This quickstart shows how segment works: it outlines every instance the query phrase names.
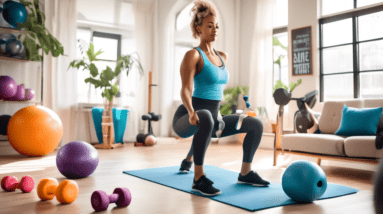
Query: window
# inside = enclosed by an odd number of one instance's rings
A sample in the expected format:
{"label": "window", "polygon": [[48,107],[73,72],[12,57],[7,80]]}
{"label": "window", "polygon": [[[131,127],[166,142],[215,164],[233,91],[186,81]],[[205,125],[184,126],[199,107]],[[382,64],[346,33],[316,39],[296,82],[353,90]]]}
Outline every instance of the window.
{"label": "window", "polygon": [[273,71],[273,82],[272,86],[274,87],[277,80],[281,80],[283,83],[288,84],[289,79],[288,70],[287,49],[288,45],[287,28],[288,20],[288,0],[276,0],[276,3],[274,7],[273,28],[273,66],[274,64]]}
{"label": "window", "polygon": [[372,5],[382,3],[382,0],[322,0],[321,2],[322,12],[322,16],[328,15],[330,14],[339,13],[356,8],[358,8]]}
{"label": "window", "polygon": [[[340,100],[358,98],[383,98],[383,92],[383,62],[381,58],[383,55],[383,29],[376,26],[383,26],[383,4],[352,11],[319,19],[320,26],[320,101]],[[379,1],[356,1],[352,1],[353,6],[364,6],[370,3],[372,4]],[[327,0],[322,0],[322,6],[323,8]],[[367,3],[362,5],[361,2]]]}
{"label": "window", "polygon": [[[103,53],[98,56],[99,59],[106,60],[95,62],[100,72],[108,66],[114,70],[115,68],[117,57],[121,55],[131,54],[136,52],[136,45],[134,35],[134,17],[132,7],[132,3],[126,0],[113,1],[107,0],[98,0],[96,5],[93,1],[83,0],[78,0],[78,21],[77,38],[82,46],[86,46],[85,50],[82,54],[78,48],[77,53],[77,59],[80,59],[87,54],[84,52],[88,49],[88,45],[91,41],[95,47],[95,51],[102,49]],[[126,72],[122,72],[118,78],[119,82],[120,96],[122,96],[114,101],[123,106],[128,106],[135,103],[135,93],[139,76],[136,66],[133,66],[127,78]],[[90,73],[80,70],[77,72],[78,78],[78,103],[94,103],[98,104],[103,103],[101,94],[102,92],[101,88],[96,89],[93,85],[84,83],[84,79],[90,77]]]}
{"label": "window", "polygon": [[[93,43],[95,52],[101,49],[104,52],[98,56],[98,59],[103,60],[94,62],[100,72],[105,69],[109,66],[113,71],[115,68],[117,59],[121,54],[121,35],[104,33],[95,31],[93,32],[91,37],[89,37],[91,31],[79,28],[77,34],[78,39],[82,39],[86,46],[91,42]],[[94,85],[85,83],[84,80],[90,76],[89,72],[80,72],[80,78],[78,78],[78,87],[82,88],[89,87],[90,94],[94,92],[96,96],[92,96],[88,97],[87,94],[83,94],[78,98],[78,102],[103,103],[101,94],[103,90],[102,88],[95,88]],[[78,49],[79,58],[82,59],[81,52],[80,54]],[[116,82],[112,82],[113,85]],[[85,54],[86,49],[83,54]],[[81,41],[78,42],[81,43]]]}

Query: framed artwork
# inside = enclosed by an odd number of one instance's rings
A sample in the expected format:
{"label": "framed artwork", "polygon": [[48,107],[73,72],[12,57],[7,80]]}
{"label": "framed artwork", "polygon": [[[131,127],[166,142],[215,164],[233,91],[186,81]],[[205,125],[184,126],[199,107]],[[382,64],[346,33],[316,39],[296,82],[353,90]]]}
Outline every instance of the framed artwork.
{"label": "framed artwork", "polygon": [[312,31],[311,26],[293,29],[291,31],[292,62],[292,76],[307,75],[313,75],[312,64]]}

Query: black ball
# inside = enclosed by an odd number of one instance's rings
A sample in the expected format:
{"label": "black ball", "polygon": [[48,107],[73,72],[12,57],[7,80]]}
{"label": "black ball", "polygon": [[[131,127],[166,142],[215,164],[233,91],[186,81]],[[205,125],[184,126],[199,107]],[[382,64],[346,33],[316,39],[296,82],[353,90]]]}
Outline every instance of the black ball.
{"label": "black ball", "polygon": [[7,127],[9,122],[11,118],[11,116],[9,115],[1,115],[0,118],[0,135],[7,135]]}

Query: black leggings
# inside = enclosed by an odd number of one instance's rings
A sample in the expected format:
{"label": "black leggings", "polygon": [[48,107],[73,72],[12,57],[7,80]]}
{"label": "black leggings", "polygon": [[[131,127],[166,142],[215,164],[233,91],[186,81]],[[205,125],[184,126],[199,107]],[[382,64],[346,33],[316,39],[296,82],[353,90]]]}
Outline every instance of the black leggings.
{"label": "black leggings", "polygon": [[[186,109],[182,103],[176,111],[173,120],[173,128],[177,135],[183,138],[186,138],[194,135],[191,148],[188,154],[188,156],[194,155],[194,163],[197,165],[203,165],[204,158],[207,148],[210,143],[211,137],[216,137],[215,133],[218,129],[218,125],[217,116],[219,112],[220,101],[203,99],[192,97],[192,104],[194,109],[197,113],[199,120],[199,125],[193,125],[189,123],[189,115]],[[263,130],[263,124],[260,119],[253,117],[247,117],[244,119],[240,129],[237,131],[235,127],[238,121],[239,115],[227,115],[222,118],[225,124],[221,137],[229,136],[240,133],[247,133],[244,139],[243,146],[243,162],[250,163],[252,162],[254,155],[261,141]]]}

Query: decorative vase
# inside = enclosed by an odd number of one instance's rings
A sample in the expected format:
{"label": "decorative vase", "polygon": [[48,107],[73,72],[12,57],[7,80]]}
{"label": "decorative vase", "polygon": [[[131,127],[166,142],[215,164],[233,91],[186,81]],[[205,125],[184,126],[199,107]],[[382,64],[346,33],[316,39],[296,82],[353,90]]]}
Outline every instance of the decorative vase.
{"label": "decorative vase", "polygon": [[104,109],[102,115],[102,126],[103,140],[103,144],[105,145],[112,146],[115,142],[114,132],[113,119],[113,111],[112,113],[113,107],[113,98],[110,102],[105,96],[104,101]]}

